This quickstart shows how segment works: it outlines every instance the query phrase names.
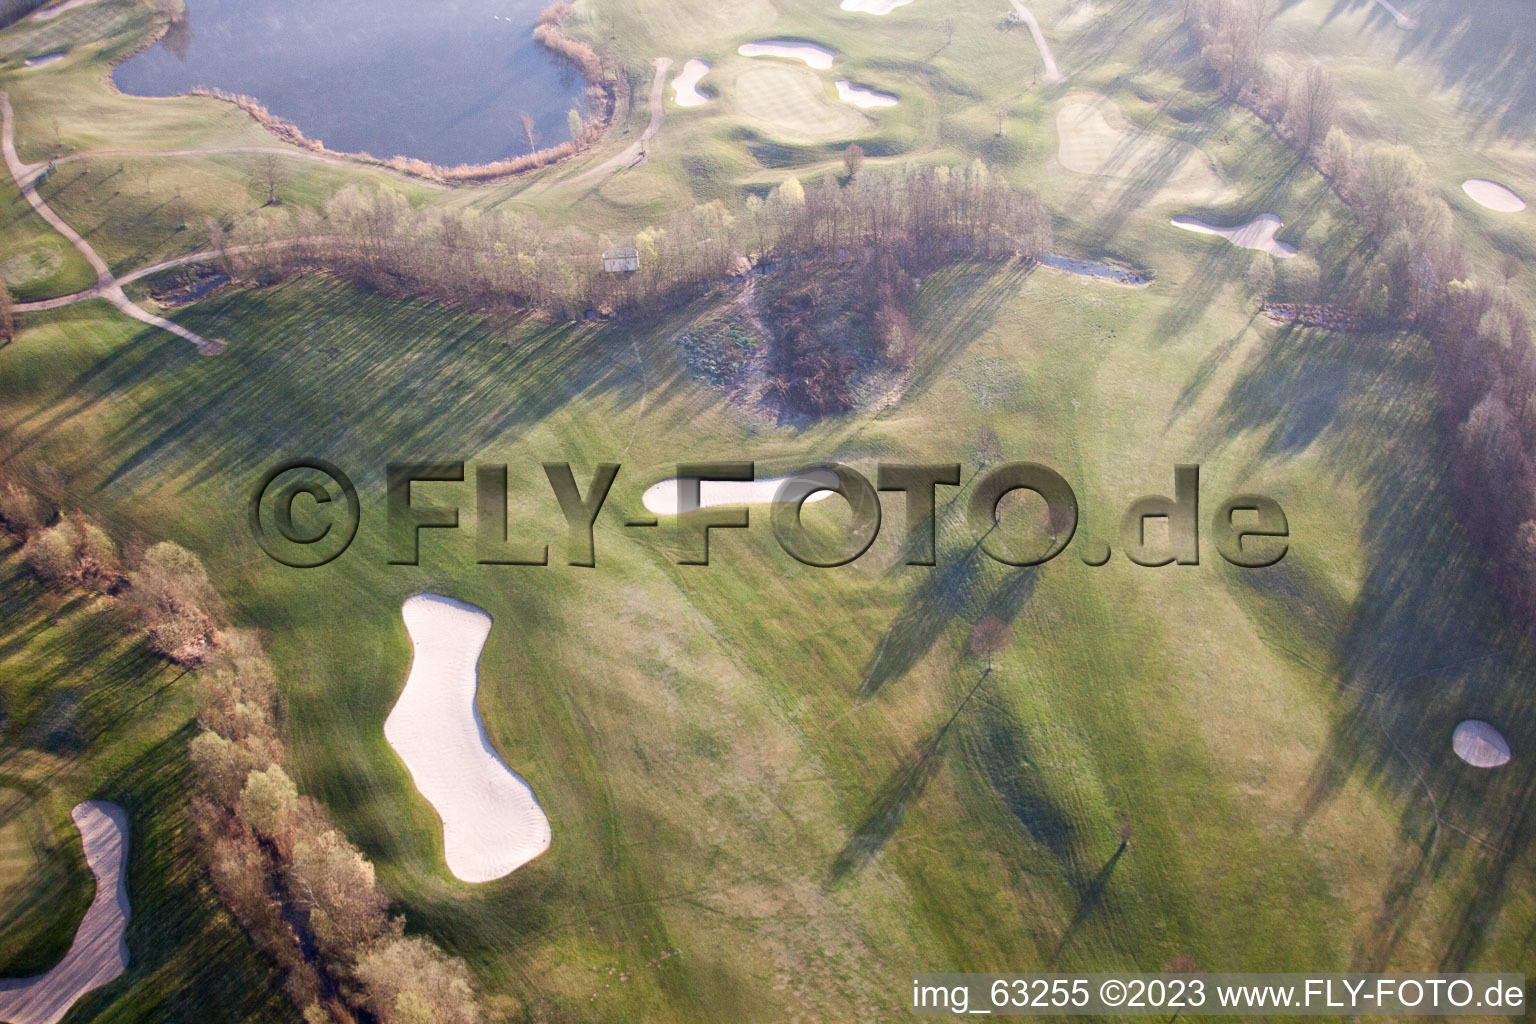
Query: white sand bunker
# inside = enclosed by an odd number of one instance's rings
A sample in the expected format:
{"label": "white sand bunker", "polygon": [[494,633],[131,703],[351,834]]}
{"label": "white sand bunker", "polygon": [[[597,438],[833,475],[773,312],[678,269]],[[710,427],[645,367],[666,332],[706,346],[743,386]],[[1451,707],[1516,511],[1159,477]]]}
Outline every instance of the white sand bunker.
{"label": "white sand bunker", "polygon": [[402,614],[415,651],[406,685],[383,727],[387,740],[406,765],[419,792],[431,803],[443,822],[445,858],[452,875],[465,882],[484,882],[503,877],[547,850],[551,841],[550,824],[529,784],[502,761],[490,743],[476,705],[477,661],[493,623],[490,615],[475,605],[432,594],[418,594],[404,601]]}
{"label": "white sand bunker", "polygon": [[835,84],[839,99],[852,105],[865,109],[897,106],[899,101],[895,95],[855,85],[847,80],[837,80]]}
{"label": "white sand bunker", "polygon": [[1525,210],[1526,204],[1518,194],[1503,184],[1488,179],[1474,178],[1463,182],[1462,187],[1468,196],[1484,207],[1501,213],[1515,213]]}
{"label": "white sand bunker", "polygon": [[1117,105],[1109,100],[1082,98],[1062,104],[1057,116],[1059,162],[1069,170],[1083,174],[1155,184],[1161,188],[1212,199],[1223,196],[1227,189],[1209,159],[1197,147],[1153,132],[1142,130],[1127,122]]}
{"label": "white sand bunker", "polygon": [[[794,477],[787,476],[751,481],[701,481],[700,486],[700,508],[774,503],[779,486]],[[668,478],[655,483],[642,494],[642,503],[648,511],[661,515],[677,515],[679,507],[678,478]],[[839,483],[835,474],[828,470],[814,470],[804,475],[814,483],[835,489]],[[806,498],[807,502],[820,501],[832,496],[834,491],[830,489],[814,492]]]}
{"label": "white sand bunker", "polygon": [[1453,749],[1462,760],[1476,767],[1489,768],[1502,766],[1511,760],[1511,750],[1505,738],[1491,725],[1481,720],[1468,720],[1458,724],[1453,733]]}
{"label": "white sand bunker", "polygon": [[27,58],[23,62],[24,66],[28,68],[33,68],[47,65],[62,59],[66,56],[66,51],[58,51]]}
{"label": "white sand bunker", "polygon": [[824,70],[832,67],[835,57],[835,52],[814,44],[789,40],[765,40],[758,42],[742,44],[738,49],[738,54],[749,57],[777,57],[802,61],[810,68]]}
{"label": "white sand bunker", "polygon": [[684,65],[682,71],[674,79],[672,84],[677,105],[685,107],[699,106],[708,103],[709,97],[697,88],[699,82],[710,71],[712,66],[709,62],[699,59],[689,59]]}
{"label": "white sand bunker", "polygon": [[1192,232],[1222,237],[1238,247],[1267,253],[1278,258],[1289,258],[1297,255],[1297,248],[1276,240],[1275,235],[1284,223],[1276,214],[1264,213],[1246,223],[1232,228],[1217,227],[1188,216],[1176,216],[1170,221],[1173,225]]}
{"label": "white sand bunker", "polygon": [[72,817],[81,837],[87,864],[96,879],[96,893],[64,958],[46,974],[25,980],[0,980],[0,1020],[12,1024],[57,1024],[81,997],[121,976],[130,960],[124,936],[130,912],[125,876],[128,845],[128,818],[122,808],[107,801],[86,801],[73,808]]}
{"label": "white sand bunker", "polygon": [[914,0],[842,0],[839,5],[842,10],[881,16],[887,15],[896,8],[912,3]]}

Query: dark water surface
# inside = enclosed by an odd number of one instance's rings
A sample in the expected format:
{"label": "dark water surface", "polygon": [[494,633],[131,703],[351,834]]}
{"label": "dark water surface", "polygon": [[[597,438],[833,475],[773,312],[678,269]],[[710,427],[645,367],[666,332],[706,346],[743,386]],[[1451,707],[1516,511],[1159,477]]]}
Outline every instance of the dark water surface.
{"label": "dark water surface", "polygon": [[445,165],[487,162],[528,151],[519,113],[526,110],[534,119],[541,147],[568,140],[567,111],[580,103],[584,84],[572,66],[535,43],[530,35],[537,15],[549,0],[185,0],[188,18],[152,47],[118,66],[113,77],[122,92],[148,96],[178,95],[200,85],[253,96],[276,114],[333,149],[385,157],[403,155]]}

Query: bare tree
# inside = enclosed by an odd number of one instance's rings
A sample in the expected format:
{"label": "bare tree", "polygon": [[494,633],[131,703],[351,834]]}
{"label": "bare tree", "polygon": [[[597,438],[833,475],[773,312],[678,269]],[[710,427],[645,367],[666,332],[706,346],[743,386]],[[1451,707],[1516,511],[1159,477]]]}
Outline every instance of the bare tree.
{"label": "bare tree", "polygon": [[1002,442],[994,430],[988,426],[981,426],[973,430],[968,439],[968,445],[973,456],[982,468],[998,461],[1003,457]]}
{"label": "bare tree", "polygon": [[947,16],[941,19],[940,26],[945,35],[945,41],[944,46],[947,47],[951,44],[954,33],[954,22],[951,17]]}
{"label": "bare tree", "polygon": [[1332,78],[1321,66],[1313,65],[1304,74],[1288,98],[1286,119],[1300,149],[1305,154],[1327,136],[1331,127],[1337,104],[1336,89]]}
{"label": "bare tree", "polygon": [[996,133],[997,138],[1003,136],[1005,128],[1006,119],[1008,111],[1006,106],[999,106],[995,112],[998,123]]}
{"label": "bare tree", "polygon": [[980,620],[973,626],[970,636],[970,649],[979,656],[985,655],[987,659],[987,671],[991,672],[993,655],[1006,649],[1010,636],[1010,629],[1004,621],[996,616],[988,615]]}
{"label": "bare tree", "polygon": [[843,155],[843,160],[849,182],[856,176],[863,165],[864,159],[864,151],[860,145],[854,143],[847,146]]}
{"label": "bare tree", "polygon": [[268,196],[266,205],[280,205],[281,201],[278,196],[278,190],[291,182],[291,176],[282,156],[276,153],[263,153],[258,158],[256,168],[256,176],[259,185],[266,188]]}
{"label": "bare tree", "polygon": [[530,153],[537,151],[538,133],[533,118],[527,111],[522,111],[519,115],[521,125]]}

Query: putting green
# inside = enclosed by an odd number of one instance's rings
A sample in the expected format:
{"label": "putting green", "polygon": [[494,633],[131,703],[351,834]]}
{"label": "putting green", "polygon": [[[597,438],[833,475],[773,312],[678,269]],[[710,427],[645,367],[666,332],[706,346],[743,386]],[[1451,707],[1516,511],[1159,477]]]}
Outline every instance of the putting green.
{"label": "putting green", "polygon": [[867,134],[872,128],[872,122],[857,110],[829,99],[824,84],[815,74],[805,69],[786,66],[760,66],[743,71],[735,80],[734,105],[739,113],[760,123],[775,135],[792,142],[823,142],[854,138]]}
{"label": "putting green", "polygon": [[1077,96],[1064,103],[1057,113],[1059,163],[1072,172],[1137,183],[1188,198],[1218,199],[1229,190],[1209,159],[1197,147],[1130,125],[1114,102],[1090,96]]}

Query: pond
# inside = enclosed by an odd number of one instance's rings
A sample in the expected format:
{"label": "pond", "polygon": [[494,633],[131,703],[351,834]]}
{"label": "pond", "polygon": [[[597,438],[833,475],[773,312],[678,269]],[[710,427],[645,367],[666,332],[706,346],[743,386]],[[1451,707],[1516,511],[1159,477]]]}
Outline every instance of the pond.
{"label": "pond", "polygon": [[199,85],[249,95],[332,150],[369,153],[382,158],[403,155],[447,166],[489,162],[529,151],[520,114],[532,116],[539,147],[569,140],[568,110],[580,108],[585,84],[573,66],[531,39],[536,17],[549,0],[452,0],[429,4],[416,0],[185,0],[187,17],[156,44],[115,68],[114,81],[124,93],[146,96],[179,95]]}

